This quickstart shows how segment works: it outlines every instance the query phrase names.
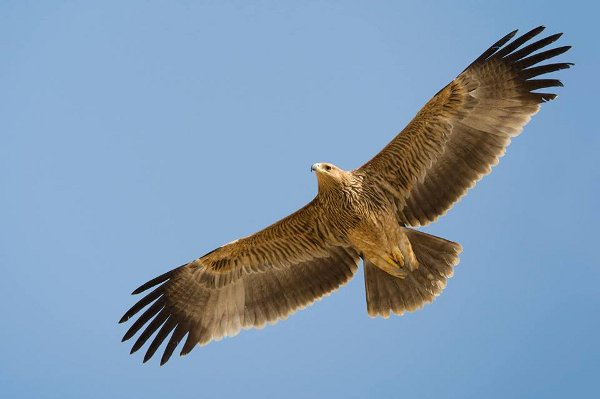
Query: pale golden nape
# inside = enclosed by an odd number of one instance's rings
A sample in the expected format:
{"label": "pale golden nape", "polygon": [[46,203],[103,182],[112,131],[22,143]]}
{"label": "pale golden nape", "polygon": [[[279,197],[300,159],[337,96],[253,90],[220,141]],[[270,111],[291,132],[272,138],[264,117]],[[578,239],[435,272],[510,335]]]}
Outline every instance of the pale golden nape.
{"label": "pale golden nape", "polygon": [[160,364],[167,362],[179,343],[185,340],[180,354],[186,355],[197,345],[235,335],[242,329],[260,327],[277,321],[327,295],[352,278],[362,258],[364,265],[367,310],[370,316],[387,316],[415,310],[432,301],[443,290],[459,259],[460,245],[410,228],[430,223],[443,214],[498,162],[512,138],[518,135],[543,102],[554,99],[556,94],[538,91],[562,85],[559,80],[539,77],[569,67],[570,63],[541,63],[568,51],[569,46],[545,49],[562,35],[555,34],[527,44],[545,29],[538,27],[511,41],[517,31],[510,33],[494,44],[429,101],[406,127],[378,154],[363,166],[353,171],[345,171],[328,162],[311,165],[318,182],[318,193],[314,200],[293,214],[257,233],[222,246],[195,260],[155,278],[135,290],[134,295],[154,288],[128,310],[119,322],[125,322],[143,310],[122,339],[128,340],[141,331],[131,351],[136,352],[155,334],[144,356],[144,362],[153,356],[163,342],[167,341]]}

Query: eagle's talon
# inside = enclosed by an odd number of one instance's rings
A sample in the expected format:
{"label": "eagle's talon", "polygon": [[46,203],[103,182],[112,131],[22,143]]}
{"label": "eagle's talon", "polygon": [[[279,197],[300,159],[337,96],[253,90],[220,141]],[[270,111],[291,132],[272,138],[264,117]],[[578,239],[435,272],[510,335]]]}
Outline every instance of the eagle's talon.
{"label": "eagle's talon", "polygon": [[405,263],[405,259],[404,256],[401,251],[398,247],[394,247],[391,254],[393,259],[395,260],[399,267],[404,267]]}

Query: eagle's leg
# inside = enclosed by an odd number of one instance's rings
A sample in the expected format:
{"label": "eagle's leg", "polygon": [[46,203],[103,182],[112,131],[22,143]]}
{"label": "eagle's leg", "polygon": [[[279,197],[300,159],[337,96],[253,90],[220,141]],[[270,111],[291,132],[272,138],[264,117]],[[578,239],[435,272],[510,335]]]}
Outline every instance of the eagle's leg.
{"label": "eagle's leg", "polygon": [[403,231],[400,235],[399,246],[394,247],[393,251],[398,251],[403,257],[406,261],[408,267],[410,271],[416,270],[419,266],[419,264],[407,234]]}

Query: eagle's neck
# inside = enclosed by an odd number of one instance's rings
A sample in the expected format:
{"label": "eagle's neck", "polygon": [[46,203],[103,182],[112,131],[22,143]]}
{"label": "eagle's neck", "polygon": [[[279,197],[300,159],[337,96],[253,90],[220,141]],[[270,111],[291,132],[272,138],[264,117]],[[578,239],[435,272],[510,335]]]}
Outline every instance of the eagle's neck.
{"label": "eagle's neck", "polygon": [[350,172],[346,172],[339,178],[334,178],[330,176],[318,176],[318,196],[329,202],[334,202],[338,201],[351,202],[358,200],[361,191],[362,183],[360,177],[355,176]]}

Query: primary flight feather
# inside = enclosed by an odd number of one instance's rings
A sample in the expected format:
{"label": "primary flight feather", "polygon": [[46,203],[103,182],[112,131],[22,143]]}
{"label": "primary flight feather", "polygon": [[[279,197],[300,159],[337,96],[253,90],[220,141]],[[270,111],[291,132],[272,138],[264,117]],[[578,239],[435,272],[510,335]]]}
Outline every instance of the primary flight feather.
{"label": "primary flight feather", "polygon": [[543,102],[554,99],[557,95],[536,91],[562,85],[559,80],[538,77],[570,67],[571,63],[540,63],[568,51],[569,46],[545,49],[562,35],[555,34],[530,43],[545,27],[538,27],[512,41],[516,30],[496,42],[426,104],[406,127],[375,157],[357,170],[345,171],[329,163],[318,163],[311,166],[318,179],[318,194],[308,205],[280,221],[252,235],[222,246],[191,262],[153,279],[135,290],[134,295],[154,288],[125,313],[119,322],[124,322],[145,309],[122,338],[128,340],[141,331],[130,353],[137,352],[154,334],[143,360],[149,360],[163,342],[167,341],[161,360],[163,365],[185,337],[181,355],[188,354],[196,345],[236,334],[243,328],[260,327],[284,318],[336,289],[354,276],[361,258],[364,266],[367,309],[370,316],[387,316],[415,310],[430,302],[443,290],[457,263],[461,248],[459,244],[408,228],[428,224],[443,214],[499,161],[512,137],[518,135]]}

